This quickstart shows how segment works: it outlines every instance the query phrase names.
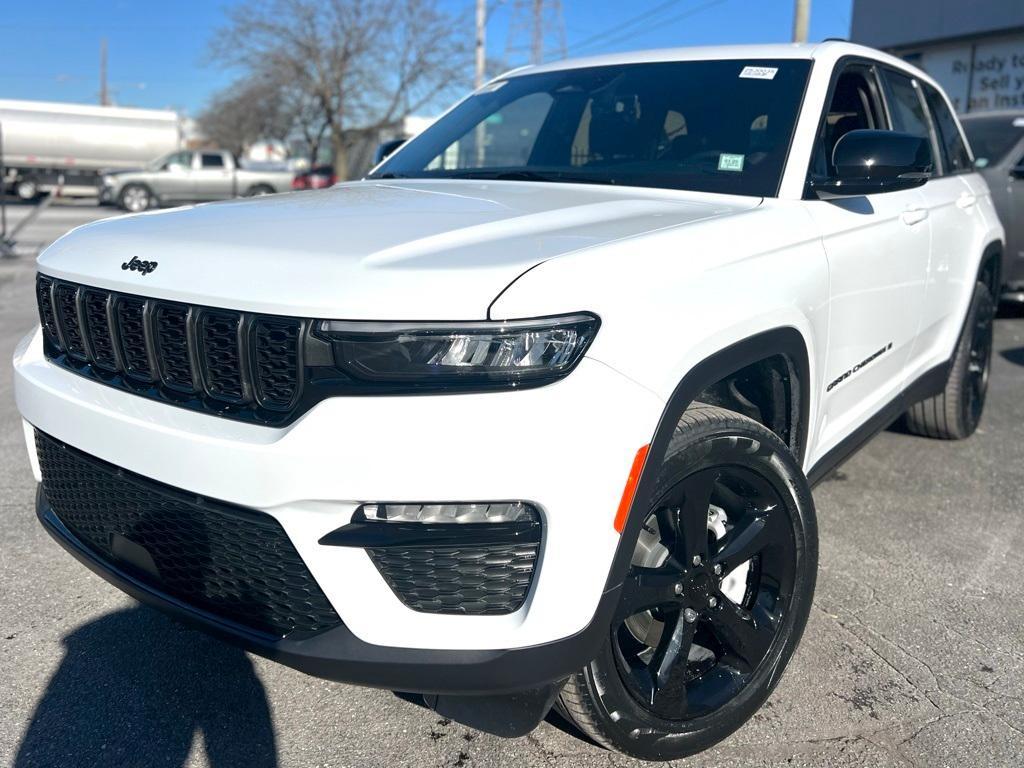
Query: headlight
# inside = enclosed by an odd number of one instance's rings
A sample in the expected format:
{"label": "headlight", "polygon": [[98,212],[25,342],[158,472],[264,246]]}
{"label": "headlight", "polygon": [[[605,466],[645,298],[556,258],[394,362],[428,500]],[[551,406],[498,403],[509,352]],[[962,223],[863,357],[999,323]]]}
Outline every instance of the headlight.
{"label": "headlight", "polygon": [[102,185],[109,187],[113,187],[116,182],[116,177],[109,175],[104,175],[102,178]]}
{"label": "headlight", "polygon": [[527,320],[456,323],[376,323],[337,321],[322,321],[319,332],[333,343],[336,365],[355,378],[383,384],[408,385],[419,383],[441,387],[522,386],[544,383],[567,375],[581,359],[599,327],[599,319],[592,314],[580,314]]}

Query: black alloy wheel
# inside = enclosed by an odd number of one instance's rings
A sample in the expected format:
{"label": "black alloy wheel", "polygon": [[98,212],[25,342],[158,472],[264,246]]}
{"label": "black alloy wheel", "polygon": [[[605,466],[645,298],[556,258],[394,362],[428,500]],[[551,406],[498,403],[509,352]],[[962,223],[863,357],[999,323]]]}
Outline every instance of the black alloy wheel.
{"label": "black alloy wheel", "polygon": [[[745,686],[771,647],[790,605],[795,578],[795,539],[784,503],[774,488],[762,477],[745,467],[726,466],[697,471],[676,485],[645,523],[644,533],[656,536],[663,559],[659,566],[633,565],[624,583],[620,610],[612,636],[621,675],[638,702],[658,717],[684,721],[712,713]],[[718,539],[709,527],[709,507],[724,511],[727,522],[725,535]],[[740,594],[723,592],[723,582],[738,568],[744,568]]]}
{"label": "black alloy wheel", "polygon": [[993,330],[994,308],[990,303],[974,314],[966,377],[966,411],[970,432],[974,431],[980,421],[987,394],[993,346]]}
{"label": "black alloy wheel", "polygon": [[949,364],[948,375],[942,392],[911,405],[904,417],[904,425],[909,432],[926,437],[945,439],[964,439],[974,433],[980,423],[987,395],[993,346],[995,304],[989,289],[983,281],[975,284],[974,292],[961,333]]}
{"label": "black alloy wheel", "polygon": [[558,701],[559,710],[588,736],[606,747],[646,760],[667,760],[694,754],[724,739],[754,714],[772,692],[801,637],[810,610],[817,567],[817,530],[813,503],[805,475],[785,444],[764,426],[734,412],[697,403],[685,412],[669,444],[645,520],[630,527],[634,555],[621,587],[619,607],[610,625],[607,641],[596,658],[568,679]]}

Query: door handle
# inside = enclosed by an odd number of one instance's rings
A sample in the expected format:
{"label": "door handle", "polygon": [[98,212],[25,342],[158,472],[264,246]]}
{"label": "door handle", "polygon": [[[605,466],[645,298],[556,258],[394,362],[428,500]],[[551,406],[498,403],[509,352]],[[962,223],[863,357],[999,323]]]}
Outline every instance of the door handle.
{"label": "door handle", "polygon": [[955,203],[961,209],[968,209],[976,204],[976,195],[969,193],[962,193]]}
{"label": "door handle", "polygon": [[900,216],[901,221],[908,226],[921,222],[928,218],[929,213],[926,208],[915,208],[907,208]]}

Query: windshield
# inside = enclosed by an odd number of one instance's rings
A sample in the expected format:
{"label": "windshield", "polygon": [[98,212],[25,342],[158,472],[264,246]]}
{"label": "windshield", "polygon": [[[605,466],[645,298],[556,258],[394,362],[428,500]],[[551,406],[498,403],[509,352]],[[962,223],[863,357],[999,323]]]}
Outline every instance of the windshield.
{"label": "windshield", "polygon": [[980,168],[1001,163],[1006,156],[1024,136],[1024,115],[1019,117],[995,116],[964,119],[962,124],[976,159],[976,166]]}
{"label": "windshield", "polygon": [[513,77],[486,85],[417,137],[373,173],[370,178],[478,178],[628,185],[762,196],[776,195],[810,66],[809,60],[721,60],[632,64],[573,69]]}

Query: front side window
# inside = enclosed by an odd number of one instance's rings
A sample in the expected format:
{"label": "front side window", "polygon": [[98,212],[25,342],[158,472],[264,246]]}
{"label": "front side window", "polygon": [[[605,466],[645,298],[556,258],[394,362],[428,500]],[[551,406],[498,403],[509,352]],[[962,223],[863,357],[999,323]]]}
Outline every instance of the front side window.
{"label": "front side window", "polygon": [[836,174],[833,161],[834,148],[841,138],[851,131],[870,129],[883,130],[887,128],[878,96],[877,80],[872,68],[857,64],[843,70],[836,80],[829,103],[820,127],[812,161],[811,176],[822,179],[833,178]]}
{"label": "front side window", "polygon": [[173,167],[177,168],[190,169],[192,165],[193,152],[184,151],[172,154],[166,157],[161,167],[164,171]]}
{"label": "front side window", "polygon": [[763,196],[776,195],[810,67],[808,60],[731,60],[644,63],[562,70],[516,76],[485,86],[409,143],[373,173],[373,178],[480,178],[627,185]]}
{"label": "front side window", "polygon": [[940,93],[934,88],[926,83],[922,85],[944,155],[946,169],[948,173],[956,173],[972,170],[972,161],[954,117]]}

